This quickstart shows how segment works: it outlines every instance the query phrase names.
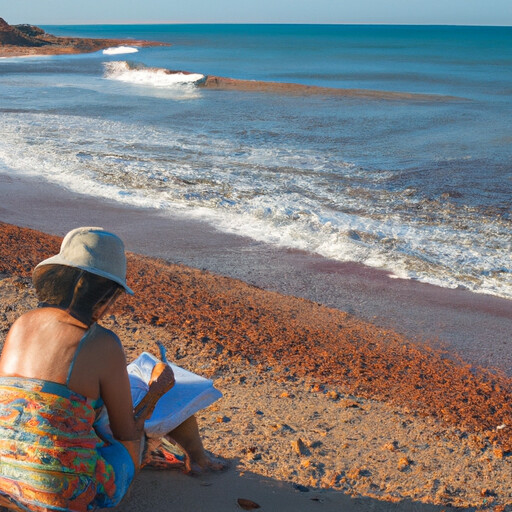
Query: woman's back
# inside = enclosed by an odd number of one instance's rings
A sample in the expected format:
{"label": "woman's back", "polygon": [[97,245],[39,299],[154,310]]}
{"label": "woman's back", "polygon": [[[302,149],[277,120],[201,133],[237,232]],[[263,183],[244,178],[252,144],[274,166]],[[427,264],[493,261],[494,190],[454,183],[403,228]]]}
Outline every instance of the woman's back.
{"label": "woman's back", "polygon": [[74,372],[69,376],[77,382],[68,388],[68,377],[76,356],[80,356],[82,346],[87,360],[87,338],[94,332],[76,324],[68,314],[55,308],[43,308],[28,313],[19,318],[9,333],[0,362],[0,471],[0,494],[36,511],[57,510],[86,510],[89,504],[100,497],[105,503],[115,493],[114,470],[100,455],[98,449],[102,444],[93,427],[96,415],[91,394],[98,395],[98,377],[93,375],[88,381],[73,377]]}
{"label": "woman's back", "polygon": [[43,511],[60,509],[83,511],[94,501],[101,506],[107,506],[116,492],[113,467],[101,456],[102,441],[97,435],[94,429],[96,399],[99,399],[101,375],[108,366],[108,351],[100,350],[110,343],[117,347],[117,340],[113,334],[96,324],[89,328],[58,308],[44,307],[27,313],[17,320],[8,334],[0,362],[0,484],[0,494],[12,498],[19,496],[19,502],[35,510]]}
{"label": "woman's back", "polygon": [[[97,336],[109,332],[104,329],[102,333],[88,333],[87,327],[64,311],[56,308],[47,307],[30,311],[18,319],[9,332],[0,361],[0,376],[18,376],[66,384],[74,391],[92,399],[99,398],[100,380],[98,360],[102,360],[97,351]],[[86,333],[93,335],[84,340]]]}

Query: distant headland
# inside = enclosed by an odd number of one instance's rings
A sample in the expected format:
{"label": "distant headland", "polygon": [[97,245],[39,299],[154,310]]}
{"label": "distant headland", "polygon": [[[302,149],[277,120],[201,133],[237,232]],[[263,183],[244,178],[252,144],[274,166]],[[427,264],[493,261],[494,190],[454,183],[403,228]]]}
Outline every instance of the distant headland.
{"label": "distant headland", "polygon": [[9,25],[4,19],[0,17],[0,57],[11,57],[45,55],[54,55],[88,53],[98,51],[113,46],[125,45],[138,46],[168,46],[168,44],[154,41],[106,39],[68,37],[58,37],[47,33],[42,29],[36,26],[26,24],[16,25]]}

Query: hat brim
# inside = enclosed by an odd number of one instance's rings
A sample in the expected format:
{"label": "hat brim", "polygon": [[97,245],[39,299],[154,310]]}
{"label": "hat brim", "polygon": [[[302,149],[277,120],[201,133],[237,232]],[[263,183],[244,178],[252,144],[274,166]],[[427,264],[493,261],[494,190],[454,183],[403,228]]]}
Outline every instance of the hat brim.
{"label": "hat brim", "polygon": [[134,295],[133,290],[127,286],[125,282],[118,277],[114,275],[95,268],[76,264],[68,261],[59,254],[58,254],[39,263],[34,269],[35,270],[40,267],[48,265],[61,265],[80,269],[99,276],[110,280],[118,284],[130,295]]}

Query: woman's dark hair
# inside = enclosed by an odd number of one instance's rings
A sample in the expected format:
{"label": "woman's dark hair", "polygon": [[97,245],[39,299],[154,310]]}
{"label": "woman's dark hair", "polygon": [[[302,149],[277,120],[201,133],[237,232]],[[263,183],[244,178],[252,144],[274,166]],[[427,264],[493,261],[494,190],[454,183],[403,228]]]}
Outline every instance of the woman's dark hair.
{"label": "woman's dark hair", "polygon": [[89,325],[92,321],[94,309],[111,298],[121,286],[108,279],[77,268],[60,265],[46,265],[35,269],[33,276],[33,281],[39,301],[45,305],[58,307],[66,309],[72,315]]}

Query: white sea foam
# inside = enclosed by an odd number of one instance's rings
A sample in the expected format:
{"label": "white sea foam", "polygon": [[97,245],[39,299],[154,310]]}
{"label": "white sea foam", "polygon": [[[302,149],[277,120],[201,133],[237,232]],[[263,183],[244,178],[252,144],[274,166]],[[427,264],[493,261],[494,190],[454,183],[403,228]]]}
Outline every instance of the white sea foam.
{"label": "white sea foam", "polygon": [[[0,118],[0,161],[15,172],[38,175],[80,193],[84,193],[139,207],[150,207],[203,220],[224,231],[251,237],[262,242],[314,252],[335,260],[353,261],[388,270],[398,277],[416,279],[447,287],[463,286],[471,290],[512,298],[512,281],[509,252],[510,234],[507,224],[468,217],[460,220],[465,227],[461,228],[449,218],[441,225],[409,216],[401,216],[390,208],[380,212],[375,205],[373,196],[369,199],[347,186],[344,180],[361,173],[361,169],[349,162],[327,161],[325,155],[311,150],[297,151],[282,146],[250,147],[222,138],[207,140],[173,127],[154,127],[76,116],[4,113]],[[333,180],[327,189],[323,180],[331,168],[336,168],[343,179]]]}
{"label": "white sea foam", "polygon": [[125,61],[104,62],[105,72],[105,78],[134,84],[161,88],[174,87],[184,84],[194,84],[204,79],[204,75],[196,73],[186,73],[178,71],[174,72],[161,68],[153,68],[142,66],[138,66],[134,67]]}
{"label": "white sea foam", "polygon": [[126,46],[120,46],[116,47],[111,47],[103,50],[102,54],[110,55],[129,54],[138,52],[138,49],[134,47]]}

